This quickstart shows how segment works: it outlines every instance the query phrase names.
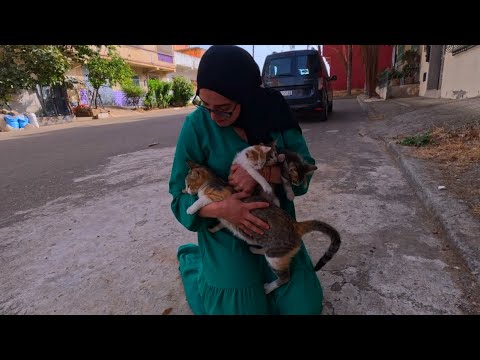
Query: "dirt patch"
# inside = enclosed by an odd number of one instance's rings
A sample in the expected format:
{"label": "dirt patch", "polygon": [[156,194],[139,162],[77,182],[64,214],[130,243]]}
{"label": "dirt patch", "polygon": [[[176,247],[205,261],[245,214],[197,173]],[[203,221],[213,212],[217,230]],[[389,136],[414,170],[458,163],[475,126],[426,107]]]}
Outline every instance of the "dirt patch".
{"label": "dirt patch", "polygon": [[420,148],[415,151],[418,157],[426,159],[431,159],[457,167],[466,168],[480,164],[480,124],[471,124],[457,129],[435,128],[431,133],[429,146]]}
{"label": "dirt patch", "polygon": [[[480,176],[480,122],[467,124],[458,128],[437,127],[428,133],[428,143],[423,144],[415,149],[412,153],[415,157],[434,161],[442,171],[443,176],[442,181],[444,186],[463,200],[469,207],[473,213],[480,219],[480,189],[478,183]],[[427,138],[427,134],[422,133],[419,137]]]}

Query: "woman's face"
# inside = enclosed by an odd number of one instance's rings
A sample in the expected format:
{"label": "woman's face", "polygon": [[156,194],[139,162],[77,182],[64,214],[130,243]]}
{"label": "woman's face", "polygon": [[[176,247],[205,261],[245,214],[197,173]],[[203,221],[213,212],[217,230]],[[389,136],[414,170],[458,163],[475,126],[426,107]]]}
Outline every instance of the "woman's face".
{"label": "woman's face", "polygon": [[237,119],[240,113],[241,105],[232,100],[229,99],[214,91],[208,89],[202,88],[199,92],[199,96],[203,102],[203,106],[210,111],[210,115],[212,119],[218,126],[225,127],[232,125]]}

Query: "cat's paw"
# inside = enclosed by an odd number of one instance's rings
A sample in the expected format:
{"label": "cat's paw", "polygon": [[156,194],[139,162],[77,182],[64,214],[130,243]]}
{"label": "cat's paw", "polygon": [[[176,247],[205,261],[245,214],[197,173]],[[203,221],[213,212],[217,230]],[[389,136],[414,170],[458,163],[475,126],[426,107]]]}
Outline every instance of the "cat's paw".
{"label": "cat's paw", "polygon": [[277,289],[280,286],[278,286],[276,281],[274,281],[270,283],[265,283],[264,286],[264,290],[266,295]]}
{"label": "cat's paw", "polygon": [[215,233],[219,231],[224,228],[223,224],[219,223],[221,224],[217,224],[216,226],[211,226],[213,227],[208,228],[208,231],[211,233]]}
{"label": "cat's paw", "polygon": [[196,211],[194,207],[193,206],[189,206],[191,207],[187,208],[186,213],[190,215],[194,214]]}
{"label": "cat's paw", "polygon": [[250,246],[249,249],[251,253],[258,255],[265,255],[265,249],[252,246]]}
{"label": "cat's paw", "polygon": [[263,191],[268,195],[272,196],[273,194],[273,188],[269,185],[267,186],[262,186]]}
{"label": "cat's paw", "polygon": [[274,197],[272,201],[273,201],[274,204],[278,207],[280,207],[280,202],[278,198],[276,197]]}
{"label": "cat's paw", "polygon": [[295,195],[293,191],[290,189],[286,191],[286,195],[288,200],[293,201],[295,199]]}
{"label": "cat's paw", "polygon": [[283,154],[279,154],[277,158],[278,163],[279,162],[283,162],[285,159],[285,155]]}

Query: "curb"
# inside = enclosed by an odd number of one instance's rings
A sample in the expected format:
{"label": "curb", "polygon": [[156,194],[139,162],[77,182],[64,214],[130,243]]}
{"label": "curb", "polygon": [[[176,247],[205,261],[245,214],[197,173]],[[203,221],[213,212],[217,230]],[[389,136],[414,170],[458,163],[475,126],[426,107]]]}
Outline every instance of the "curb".
{"label": "curb", "polygon": [[[417,197],[430,215],[443,231],[448,242],[456,249],[458,254],[462,257],[471,272],[480,283],[480,225],[477,219],[474,218],[467,206],[460,200],[450,196],[445,192],[436,194],[430,189],[435,189],[438,184],[436,184],[424,174],[424,168],[421,163],[410,160],[402,153],[401,146],[395,144],[395,142],[387,139],[382,136],[376,136],[376,138],[381,140],[385,145],[387,150],[394,159],[403,174],[414,191]],[[378,116],[369,105],[363,101],[362,95],[358,95],[357,101],[370,120]]]}
{"label": "curb", "polygon": [[361,95],[359,95],[356,97],[357,101],[364,112],[368,115],[370,111],[369,110],[369,106],[362,100]]}
{"label": "curb", "polygon": [[432,185],[422,177],[421,172],[415,169],[415,164],[407,159],[402,153],[399,146],[392,141],[388,141],[382,138],[388,150],[395,160],[420,200],[433,218],[440,226],[444,232],[448,241],[458,250],[459,254],[465,261],[472,273],[480,283],[480,226],[475,218],[470,214],[466,205],[450,198],[446,192],[439,195],[435,194],[431,191]]}
{"label": "curb", "polygon": [[364,95],[359,95],[356,97],[357,101],[362,109],[366,114],[369,119],[370,120],[374,120],[383,119],[383,115],[380,115],[375,112],[372,107],[367,105],[363,99]]}

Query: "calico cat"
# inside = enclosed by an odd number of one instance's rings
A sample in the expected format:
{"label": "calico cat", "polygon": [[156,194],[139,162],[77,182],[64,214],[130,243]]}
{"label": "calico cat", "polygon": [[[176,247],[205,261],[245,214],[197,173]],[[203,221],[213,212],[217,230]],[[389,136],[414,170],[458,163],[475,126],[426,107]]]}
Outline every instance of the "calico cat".
{"label": "calico cat", "polygon": [[206,167],[200,166],[189,160],[186,161],[190,169],[185,180],[186,188],[182,190],[182,193],[187,193],[191,195],[198,194],[199,199],[192,204],[187,210],[186,213],[190,215],[195,213],[203,207],[213,202],[223,200],[235,192],[232,186],[219,177]]}
{"label": "calico cat", "polygon": [[[270,147],[270,150],[267,154],[267,160],[265,166],[280,165],[282,184],[288,200],[293,201],[295,197],[292,187],[292,185],[296,186],[305,185],[307,184],[307,175],[311,175],[314,171],[318,169],[315,165],[311,165],[305,162],[300,155],[295,152],[286,149],[278,150],[276,145],[276,141],[274,141],[265,146]],[[263,192],[259,193],[263,196]]]}
{"label": "calico cat", "polygon": [[278,162],[276,152],[272,152],[271,147],[263,145],[254,145],[246,148],[237,154],[233,160],[233,164],[239,164],[260,186],[263,197],[268,201],[273,203],[278,206],[280,205],[279,200],[274,193],[271,185],[266,180],[259,171],[264,168],[264,166],[272,165]]}
{"label": "calico cat", "polygon": [[[336,229],[324,222],[317,220],[298,222],[291,217],[288,213],[279,207],[271,205],[267,208],[255,209],[251,213],[270,224],[270,229],[266,230],[263,235],[256,234],[249,236],[239,228],[224,219],[219,218],[220,224],[208,230],[215,232],[224,227],[228,228],[235,236],[247,242],[252,253],[264,255],[271,268],[279,278],[272,282],[264,284],[265,292],[267,294],[273,291],[290,280],[290,266],[291,260],[301,248],[303,235],[313,231],[319,231],[328,235],[331,240],[330,246],[314,267],[315,272],[320,270],[335,254],[338,250],[341,242],[340,236]],[[214,201],[220,201],[234,193],[233,189],[212,171],[206,167],[187,160],[190,169],[186,178],[186,188],[183,192],[193,195],[198,194],[199,199],[187,209],[187,213],[192,214],[204,206]],[[256,195],[242,201],[248,202],[263,201],[263,197]]]}
{"label": "calico cat", "polygon": [[[254,145],[246,148],[237,154],[232,162],[239,165],[249,173],[257,182],[260,186],[262,195],[264,199],[278,206],[280,205],[279,199],[275,195],[271,186],[265,179],[259,171],[266,165],[270,166],[276,164],[278,161],[276,152],[272,152],[271,147],[260,145]],[[206,191],[210,193],[206,194],[207,195],[211,194],[212,189],[214,192],[220,188],[224,191],[228,190],[233,192],[233,188],[230,186],[227,187],[225,182],[221,178],[216,178],[213,183],[209,183],[204,189],[198,190],[202,192]],[[210,196],[205,196],[202,201],[194,203],[187,211],[188,214],[192,214],[202,207],[208,204],[207,200]],[[197,172],[193,171],[190,175],[190,181],[196,181],[197,176]],[[183,192],[188,193],[188,185]],[[192,170],[191,162],[187,161],[190,168]],[[216,201],[217,200],[213,200],[209,202]]]}

